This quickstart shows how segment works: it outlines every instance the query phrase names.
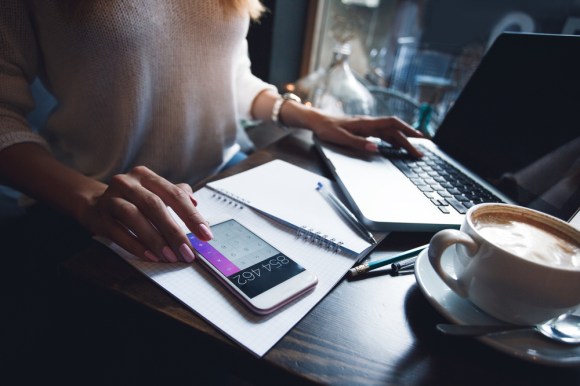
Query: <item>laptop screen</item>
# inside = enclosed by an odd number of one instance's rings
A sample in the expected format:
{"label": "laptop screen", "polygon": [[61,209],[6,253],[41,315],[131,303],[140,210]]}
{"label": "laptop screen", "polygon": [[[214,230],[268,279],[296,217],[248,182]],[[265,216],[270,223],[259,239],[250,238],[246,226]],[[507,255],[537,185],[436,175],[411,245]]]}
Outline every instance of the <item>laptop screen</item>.
{"label": "laptop screen", "polygon": [[433,140],[441,149],[496,187],[519,204],[548,213],[568,221],[580,206],[580,36],[512,33],[503,33],[492,45],[440,126]]}

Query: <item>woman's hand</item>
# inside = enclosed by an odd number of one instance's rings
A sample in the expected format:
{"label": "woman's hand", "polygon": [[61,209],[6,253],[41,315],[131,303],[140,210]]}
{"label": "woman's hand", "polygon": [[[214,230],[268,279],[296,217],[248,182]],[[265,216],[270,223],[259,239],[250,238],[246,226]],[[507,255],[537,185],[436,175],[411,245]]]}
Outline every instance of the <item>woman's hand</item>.
{"label": "woman's hand", "polygon": [[208,224],[197,210],[191,187],[186,184],[174,185],[145,167],[136,167],[128,173],[114,176],[108,186],[101,182],[86,176],[56,160],[45,148],[33,143],[23,143],[14,145],[0,152],[0,181],[8,184],[36,199],[44,202],[74,218],[95,236],[102,236],[112,241],[134,255],[152,261],[180,261],[191,262],[195,257],[188,238],[175,222],[167,210],[167,206],[171,207],[191,231],[199,238],[206,241],[212,238]]}
{"label": "woman's hand", "polygon": [[[311,130],[322,140],[357,149],[374,152],[378,150],[376,143],[366,137],[376,137],[391,143],[394,147],[406,149],[412,156],[421,157],[421,153],[409,142],[408,137],[424,137],[421,133],[396,117],[383,117],[349,116],[337,117],[331,116],[320,110],[289,100],[282,103],[278,116],[278,121],[289,127],[306,128]],[[279,95],[266,89],[256,97],[252,106],[252,114],[254,118],[262,120],[271,120],[272,108]]]}
{"label": "woman's hand", "polygon": [[139,166],[132,169],[129,173],[116,175],[103,193],[95,198],[81,217],[81,222],[95,235],[106,237],[134,255],[156,262],[192,262],[195,257],[189,240],[167,210],[167,206],[171,207],[193,233],[201,239],[208,241],[213,237],[207,223],[196,208],[196,203],[190,186],[186,184],[174,185],[145,167]]}
{"label": "woman's hand", "polygon": [[416,137],[420,138],[424,137],[421,133],[396,117],[369,117],[361,116],[339,117],[333,117],[320,113],[315,113],[310,120],[310,129],[322,140],[357,149],[375,152],[377,151],[377,144],[365,138],[370,136],[379,138],[388,142],[397,148],[405,148],[413,157],[421,157],[422,153],[418,150],[409,142],[408,137]]}

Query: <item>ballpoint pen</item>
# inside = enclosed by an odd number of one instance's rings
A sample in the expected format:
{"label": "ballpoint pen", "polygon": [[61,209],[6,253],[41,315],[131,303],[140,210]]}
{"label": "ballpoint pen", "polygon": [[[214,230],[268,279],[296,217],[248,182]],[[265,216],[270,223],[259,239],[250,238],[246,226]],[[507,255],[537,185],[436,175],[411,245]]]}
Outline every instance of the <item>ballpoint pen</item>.
{"label": "ballpoint pen", "polygon": [[377,242],[374,238],[372,234],[362,225],[353,213],[333,194],[325,189],[323,184],[320,182],[318,182],[316,189],[350,224],[359,234],[372,244],[376,244]]}
{"label": "ballpoint pen", "polygon": [[[389,264],[393,264],[412,257],[416,257],[421,251],[427,248],[430,244],[426,244],[421,246],[417,247],[396,255],[374,261],[371,261],[357,266],[349,270],[349,275],[353,277],[358,275]],[[400,266],[397,270],[401,270]],[[412,260],[413,265],[415,260]]]}
{"label": "ballpoint pen", "polygon": [[409,258],[398,263],[391,263],[390,274],[393,275],[404,274],[410,272],[414,272],[414,267],[416,259],[417,259],[417,255],[414,256]]}

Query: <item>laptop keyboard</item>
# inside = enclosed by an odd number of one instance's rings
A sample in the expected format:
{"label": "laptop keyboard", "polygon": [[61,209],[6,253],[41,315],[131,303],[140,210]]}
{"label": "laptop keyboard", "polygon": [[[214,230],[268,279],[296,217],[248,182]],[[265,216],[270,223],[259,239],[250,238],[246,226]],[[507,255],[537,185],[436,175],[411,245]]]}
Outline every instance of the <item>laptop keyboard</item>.
{"label": "laptop keyboard", "polygon": [[423,146],[418,146],[425,156],[420,159],[414,159],[397,149],[379,145],[379,151],[395,165],[442,213],[449,214],[452,209],[464,215],[469,208],[477,204],[487,202],[503,202],[499,198],[464,174],[459,170]]}

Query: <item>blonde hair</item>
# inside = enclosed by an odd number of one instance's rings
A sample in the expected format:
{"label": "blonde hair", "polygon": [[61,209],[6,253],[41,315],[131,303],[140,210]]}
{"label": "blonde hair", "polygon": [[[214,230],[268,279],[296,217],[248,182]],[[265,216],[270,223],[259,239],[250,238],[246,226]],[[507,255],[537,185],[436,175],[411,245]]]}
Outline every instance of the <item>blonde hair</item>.
{"label": "blonde hair", "polygon": [[[267,9],[263,5],[260,0],[218,0],[225,13],[235,12],[242,16],[249,15],[253,21],[258,21]],[[57,3],[63,12],[70,16],[81,15],[86,11],[87,13],[92,2],[87,1],[69,0],[59,0]]]}
{"label": "blonde hair", "polygon": [[237,12],[240,14],[248,14],[252,20],[257,21],[262,15],[266,9],[260,1],[261,0],[220,0],[220,2],[226,10],[232,10]]}

